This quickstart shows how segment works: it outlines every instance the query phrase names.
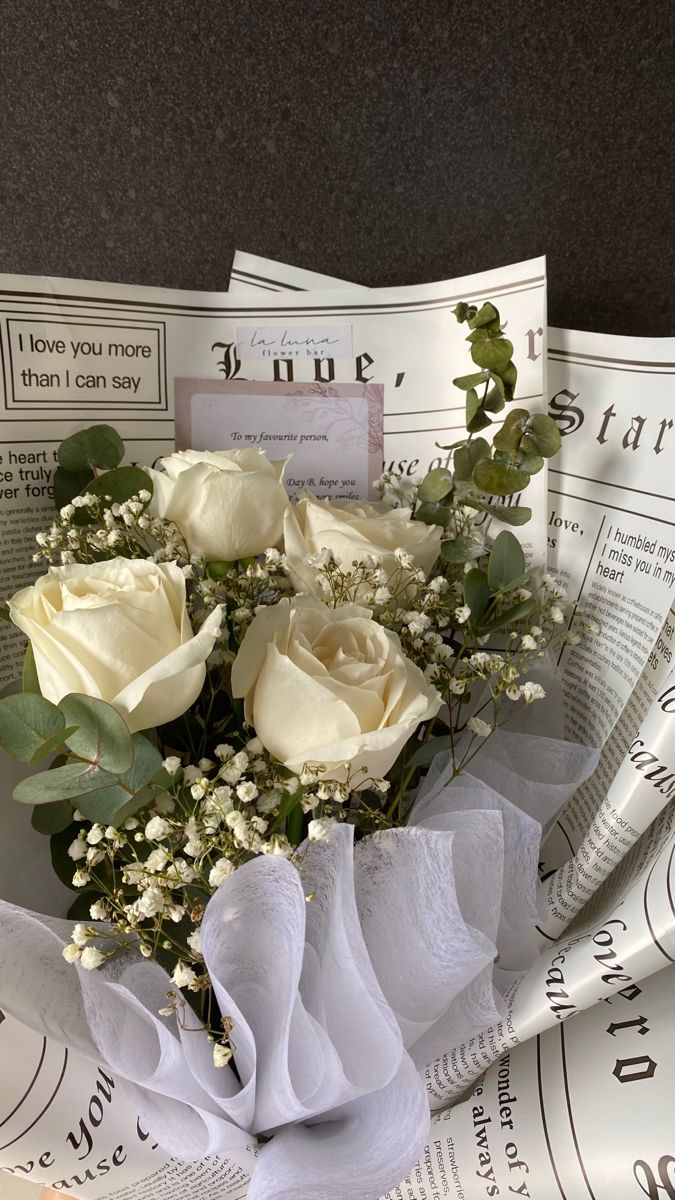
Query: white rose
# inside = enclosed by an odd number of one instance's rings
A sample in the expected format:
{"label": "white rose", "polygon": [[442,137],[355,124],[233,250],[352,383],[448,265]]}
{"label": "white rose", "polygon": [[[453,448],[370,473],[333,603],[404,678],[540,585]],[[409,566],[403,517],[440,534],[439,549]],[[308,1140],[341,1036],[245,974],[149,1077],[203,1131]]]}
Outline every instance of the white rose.
{"label": "white rose", "polygon": [[318,594],[315,571],[304,562],[306,557],[319,553],[325,548],[331,551],[348,569],[355,560],[360,562],[369,556],[378,557],[386,574],[390,576],[400,566],[394,552],[401,548],[409,553],[415,567],[420,568],[428,575],[439,555],[442,532],[440,526],[427,526],[423,522],[411,520],[411,508],[392,509],[381,503],[319,500],[308,496],[287,509],[284,519],[284,541],[288,572],[297,589]]}
{"label": "white rose", "polygon": [[419,724],[437,713],[442,700],[420,671],[403,653],[397,636],[376,623],[370,611],[352,604],[332,610],[314,597],[300,596],[260,610],[248,629],[232,669],[233,695],[245,698],[245,715],[267,750],[297,774],[305,764],[321,765],[323,776],[344,781],[350,777],[354,786],[384,775]]}
{"label": "white rose", "polygon": [[220,608],[211,613],[197,634],[193,633],[186,607],[185,580],[177,564],[119,558],[90,565],[78,564],[52,568],[33,585],[16,593],[8,603],[12,621],[30,638],[42,694],[54,704],[71,692],[106,700],[123,716],[131,732],[160,725],[183,714],[197,698],[205,681],[205,661],[212,649],[220,628]]}
{"label": "white rose", "polygon": [[215,452],[189,450],[178,452],[160,461],[164,472],[149,470],[154,484],[154,494],[150,506],[151,513],[174,521],[185,537],[190,552],[211,561],[228,561],[258,555],[281,540],[284,512],[289,502],[282,481],[286,461],[270,461],[263,451],[249,448]]}

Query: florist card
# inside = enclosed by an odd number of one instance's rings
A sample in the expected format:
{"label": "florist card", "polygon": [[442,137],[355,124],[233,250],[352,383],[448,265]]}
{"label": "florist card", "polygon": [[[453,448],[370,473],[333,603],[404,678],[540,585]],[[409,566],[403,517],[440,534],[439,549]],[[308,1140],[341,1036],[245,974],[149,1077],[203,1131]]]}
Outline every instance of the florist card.
{"label": "florist card", "polygon": [[177,449],[210,450],[259,448],[273,460],[291,456],[284,481],[293,500],[307,487],[317,496],[335,499],[364,499],[374,496],[372,485],[383,469],[383,386],[379,384],[347,383],[246,382],[191,379],[175,379]]}

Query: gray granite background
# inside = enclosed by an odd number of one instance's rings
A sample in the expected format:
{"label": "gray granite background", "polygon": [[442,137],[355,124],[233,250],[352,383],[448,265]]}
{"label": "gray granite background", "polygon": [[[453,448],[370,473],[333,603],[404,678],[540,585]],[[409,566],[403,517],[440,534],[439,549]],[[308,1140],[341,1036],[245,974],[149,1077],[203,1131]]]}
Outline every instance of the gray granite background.
{"label": "gray granite background", "polygon": [[372,285],[419,282],[476,271],[545,252],[549,257],[550,323],[620,333],[673,333],[672,232],[669,220],[674,131],[669,0],[509,0],[500,4],[446,0],[1,0],[0,271],[74,276],[204,289],[225,288],[235,246]]}

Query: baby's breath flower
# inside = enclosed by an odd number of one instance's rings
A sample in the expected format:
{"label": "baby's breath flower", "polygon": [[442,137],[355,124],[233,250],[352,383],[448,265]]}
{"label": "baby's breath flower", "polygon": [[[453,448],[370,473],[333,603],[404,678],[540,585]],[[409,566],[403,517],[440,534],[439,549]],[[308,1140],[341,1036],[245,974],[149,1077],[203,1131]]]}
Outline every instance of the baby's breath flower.
{"label": "baby's breath flower", "polygon": [[231,1060],[233,1052],[230,1046],[220,1043],[216,1043],[213,1047],[213,1058],[214,1064],[217,1068],[221,1068],[227,1065]]}
{"label": "baby's breath flower", "polygon": [[166,838],[171,831],[171,827],[165,819],[159,816],[154,816],[148,822],[145,827],[145,837],[153,841],[160,840]]}
{"label": "baby's breath flower", "polygon": [[82,951],[80,959],[80,965],[87,970],[93,970],[100,966],[106,959],[106,955],[99,949],[96,946],[88,945]]}
{"label": "baby's breath flower", "polygon": [[73,861],[77,861],[86,857],[87,851],[87,844],[81,833],[78,836],[70,845],[67,852],[69,856]]}
{"label": "baby's breath flower", "polygon": [[526,681],[520,688],[520,693],[526,704],[528,704],[536,700],[545,698],[545,691],[543,687],[536,682]]}
{"label": "baby's breath flower", "polygon": [[209,886],[215,889],[219,887],[234,870],[234,864],[229,860],[223,857],[217,860],[217,861],[210,871],[209,876]]}
{"label": "baby's breath flower", "polygon": [[69,963],[75,963],[81,958],[82,952],[81,948],[77,944],[72,943],[64,946],[62,950],[62,957]]}
{"label": "baby's breath flower", "polygon": [[455,608],[454,613],[455,618],[458,624],[465,624],[469,619],[471,615],[471,608],[466,604],[464,604]]}
{"label": "baby's breath flower", "polygon": [[481,718],[476,716],[468,718],[467,725],[468,727],[475,736],[486,737],[490,735],[493,727]]}
{"label": "baby's breath flower", "polygon": [[163,760],[163,769],[171,776],[175,776],[181,765],[181,759],[176,756],[170,756]]}
{"label": "baby's breath flower", "polygon": [[325,837],[329,834],[331,829],[336,823],[335,818],[325,817],[310,820],[308,827],[308,837],[310,841],[318,841]]}
{"label": "baby's breath flower", "polygon": [[196,981],[197,977],[195,971],[189,966],[179,960],[174,969],[172,975],[173,982],[180,988],[190,988]]}

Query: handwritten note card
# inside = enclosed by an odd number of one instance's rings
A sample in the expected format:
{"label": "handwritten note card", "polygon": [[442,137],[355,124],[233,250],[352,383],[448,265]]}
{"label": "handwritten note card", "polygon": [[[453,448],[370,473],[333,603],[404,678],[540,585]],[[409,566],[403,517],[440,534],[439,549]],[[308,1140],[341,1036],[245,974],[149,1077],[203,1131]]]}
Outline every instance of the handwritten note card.
{"label": "handwritten note card", "polygon": [[292,456],[286,472],[286,486],[293,499],[305,488],[322,498],[365,499],[373,496],[372,484],[383,469],[383,385],[368,383],[273,383],[186,379],[176,379],[176,448],[217,450],[250,447],[262,448],[272,460]]}

